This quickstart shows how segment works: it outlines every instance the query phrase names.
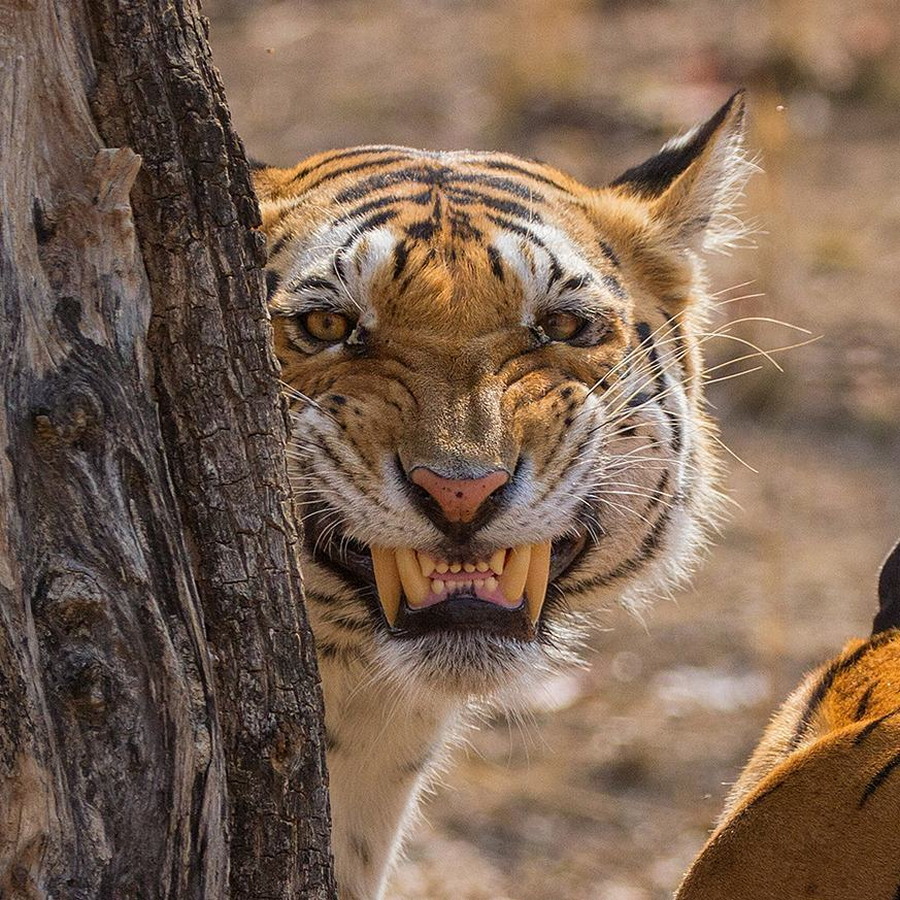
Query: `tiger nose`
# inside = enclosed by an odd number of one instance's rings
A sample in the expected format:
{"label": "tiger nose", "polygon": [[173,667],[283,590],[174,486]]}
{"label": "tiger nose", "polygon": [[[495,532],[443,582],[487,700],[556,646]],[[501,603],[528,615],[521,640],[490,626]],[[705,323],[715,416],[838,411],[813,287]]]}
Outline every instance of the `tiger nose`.
{"label": "tiger nose", "polygon": [[437,502],[448,521],[467,523],[474,519],[478,510],[486,499],[494,492],[508,482],[509,476],[505,470],[496,470],[479,478],[469,479],[451,479],[443,477],[427,467],[420,466],[413,469],[410,476],[412,482],[426,491]]}

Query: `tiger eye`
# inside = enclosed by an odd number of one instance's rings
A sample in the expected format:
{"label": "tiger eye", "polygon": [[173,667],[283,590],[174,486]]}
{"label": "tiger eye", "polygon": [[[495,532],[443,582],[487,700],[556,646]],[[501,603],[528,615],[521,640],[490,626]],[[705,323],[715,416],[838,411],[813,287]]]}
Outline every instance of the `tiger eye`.
{"label": "tiger eye", "polygon": [[352,323],[347,316],[331,311],[317,310],[308,313],[302,317],[301,322],[303,327],[310,336],[317,340],[328,343],[337,343],[347,338],[352,329]]}
{"label": "tiger eye", "polygon": [[572,313],[564,312],[553,312],[542,317],[537,323],[549,339],[556,341],[566,341],[572,339],[581,331],[585,324],[584,319]]}

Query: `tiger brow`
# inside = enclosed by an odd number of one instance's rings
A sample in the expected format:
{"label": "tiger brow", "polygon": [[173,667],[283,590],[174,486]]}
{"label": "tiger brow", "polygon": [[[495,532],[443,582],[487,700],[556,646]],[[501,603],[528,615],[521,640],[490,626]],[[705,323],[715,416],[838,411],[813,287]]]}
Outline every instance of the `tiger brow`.
{"label": "tiger brow", "polygon": [[335,220],[335,224],[341,224],[370,212],[399,203],[411,203],[417,205],[426,205],[432,198],[431,192],[426,190],[416,194],[402,195],[392,194],[363,203],[344,213]]}
{"label": "tiger brow", "polygon": [[570,278],[561,286],[562,290],[576,291],[595,281],[593,277],[590,273],[584,273]]}
{"label": "tiger brow", "polygon": [[531,229],[512,220],[488,213],[487,217],[490,221],[501,228],[507,229],[529,240],[545,252],[550,261],[550,272],[548,278],[547,288],[551,287],[558,280],[563,277],[564,273],[557,257],[544,241]]}
{"label": "tiger brow", "polygon": [[399,214],[396,209],[387,208],[374,213],[357,225],[342,243],[335,254],[335,258],[339,257],[367,232],[384,224],[387,222],[397,218]]}

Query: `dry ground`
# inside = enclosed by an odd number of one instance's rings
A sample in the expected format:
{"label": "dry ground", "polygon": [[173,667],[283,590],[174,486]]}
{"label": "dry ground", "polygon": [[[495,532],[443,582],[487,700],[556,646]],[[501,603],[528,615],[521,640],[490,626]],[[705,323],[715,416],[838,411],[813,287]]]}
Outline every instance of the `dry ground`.
{"label": "dry ground", "polygon": [[[749,214],[763,223],[757,250],[714,261],[714,285],[723,300],[764,293],[722,306],[722,316],[774,315],[823,336],[814,345],[783,355],[784,374],[772,370],[716,385],[711,392],[728,446],[757,471],[732,461],[726,485],[738,505],[691,589],[659,604],[643,623],[614,610],[596,640],[593,666],[540,692],[530,722],[488,721],[436,792],[396,879],[393,897],[420,900],[653,900],[669,896],[716,815],[724,794],[772,709],[806,670],[870,627],[877,566],[900,531],[900,63],[895,3],[816,0],[633,2],[406,0],[217,1],[208,3],[212,42],[239,128],[252,155],[282,165],[329,146],[386,141],[432,147],[491,147],[544,158],[598,184],[650,153],[667,136],[706,116],[740,83],[750,87],[754,128],[749,143],[762,152],[766,174],[757,178],[748,197]],[[789,330],[752,324],[742,333],[771,347],[796,340]],[[734,356],[734,347],[710,345],[713,362]]]}

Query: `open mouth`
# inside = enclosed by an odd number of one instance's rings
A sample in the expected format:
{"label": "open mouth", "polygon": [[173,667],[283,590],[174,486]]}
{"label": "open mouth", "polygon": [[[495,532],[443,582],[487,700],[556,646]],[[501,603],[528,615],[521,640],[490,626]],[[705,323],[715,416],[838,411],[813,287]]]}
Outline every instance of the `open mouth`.
{"label": "open mouth", "polygon": [[409,548],[390,549],[372,546],[371,553],[379,600],[389,625],[396,626],[403,599],[408,611],[414,613],[444,603],[455,603],[465,598],[500,610],[515,611],[524,608],[532,624],[538,621],[548,587],[551,543],[547,542],[497,550],[487,559],[448,562]]}
{"label": "open mouth", "polygon": [[450,631],[484,632],[524,641],[536,640],[549,586],[573,565],[586,546],[586,533],[580,532],[550,541],[498,549],[469,559],[461,556],[444,558],[408,547],[368,546],[340,532],[321,527],[329,518],[323,509],[323,515],[306,515],[305,541],[315,560],[357,583],[374,603],[373,612],[379,612],[393,637],[405,638]]}

